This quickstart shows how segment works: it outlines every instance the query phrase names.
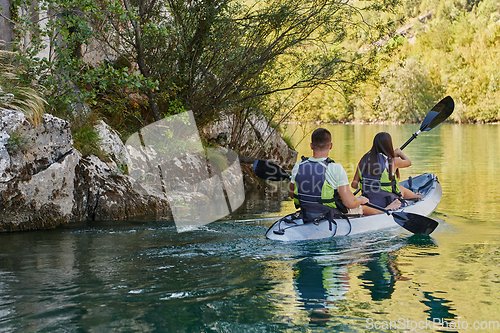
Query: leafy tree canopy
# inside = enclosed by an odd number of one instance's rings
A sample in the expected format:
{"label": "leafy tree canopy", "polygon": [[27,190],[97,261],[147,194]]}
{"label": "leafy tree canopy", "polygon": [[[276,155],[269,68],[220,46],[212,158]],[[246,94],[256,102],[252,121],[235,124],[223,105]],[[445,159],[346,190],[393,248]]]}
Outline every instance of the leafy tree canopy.
{"label": "leafy tree canopy", "polygon": [[320,89],[353,93],[357,85],[373,73],[376,47],[361,49],[359,45],[368,45],[386,35],[396,26],[392,17],[380,13],[391,13],[397,1],[267,0],[244,1],[220,0],[47,0],[36,11],[38,16],[33,16],[33,5],[25,1],[15,0],[12,6],[27,14],[16,17],[16,48],[26,69],[25,79],[37,81],[46,88],[47,99],[56,112],[75,122],[85,121],[91,113],[107,117],[110,123],[124,134],[165,116],[186,109],[193,111],[199,125],[207,124],[223,113],[233,114],[242,124],[251,113],[263,114],[277,122],[291,115],[300,101]]}

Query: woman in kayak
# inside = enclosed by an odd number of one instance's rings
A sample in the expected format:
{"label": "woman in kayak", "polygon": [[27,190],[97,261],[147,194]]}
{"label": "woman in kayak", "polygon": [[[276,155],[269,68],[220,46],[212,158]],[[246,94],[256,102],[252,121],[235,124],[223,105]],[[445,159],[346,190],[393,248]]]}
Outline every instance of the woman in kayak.
{"label": "woman in kayak", "polygon": [[[356,189],[361,186],[363,196],[367,197],[370,201],[370,203],[393,210],[401,207],[403,199],[418,198],[424,197],[419,193],[417,194],[399,185],[399,169],[411,166],[411,160],[398,148],[394,150],[391,135],[385,132],[380,132],[374,137],[372,149],[362,157],[357,167],[351,186]],[[363,214],[368,215],[379,214],[380,211],[369,207],[363,206]]]}

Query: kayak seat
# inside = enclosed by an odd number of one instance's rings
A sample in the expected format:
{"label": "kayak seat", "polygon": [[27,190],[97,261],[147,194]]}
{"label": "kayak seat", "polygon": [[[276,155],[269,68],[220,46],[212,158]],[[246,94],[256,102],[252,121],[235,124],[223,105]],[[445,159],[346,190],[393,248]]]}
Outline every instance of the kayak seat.
{"label": "kayak seat", "polygon": [[363,216],[363,214],[355,213],[349,213],[344,215],[347,217],[350,218],[358,218]]}

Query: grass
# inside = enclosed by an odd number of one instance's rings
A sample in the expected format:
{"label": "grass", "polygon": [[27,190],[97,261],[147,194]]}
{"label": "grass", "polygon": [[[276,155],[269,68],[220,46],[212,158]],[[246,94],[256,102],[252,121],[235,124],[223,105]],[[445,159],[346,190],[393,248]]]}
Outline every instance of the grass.
{"label": "grass", "polygon": [[42,118],[45,111],[46,102],[36,88],[27,83],[22,81],[17,72],[14,59],[15,53],[3,50],[0,50],[0,107],[20,111],[24,113],[31,124],[36,127],[42,122]]}

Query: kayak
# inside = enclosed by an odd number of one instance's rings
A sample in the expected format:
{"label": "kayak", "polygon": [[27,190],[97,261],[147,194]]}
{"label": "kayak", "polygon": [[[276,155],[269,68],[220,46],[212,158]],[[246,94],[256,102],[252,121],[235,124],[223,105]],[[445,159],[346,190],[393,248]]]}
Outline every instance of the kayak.
{"label": "kayak", "polygon": [[[374,215],[364,216],[349,214],[341,218],[336,218],[332,220],[322,219],[306,223],[300,217],[298,212],[288,215],[278,220],[267,230],[266,235],[268,239],[280,241],[293,241],[328,238],[340,236],[345,236],[379,230],[398,226],[393,216],[385,213]],[[426,173],[400,182],[400,184],[414,192],[423,194],[423,198],[417,201],[408,201],[406,206],[394,211],[395,212],[400,212],[417,214],[427,216],[433,212],[440,202],[442,195],[442,191],[441,186],[436,176],[430,173]]]}

